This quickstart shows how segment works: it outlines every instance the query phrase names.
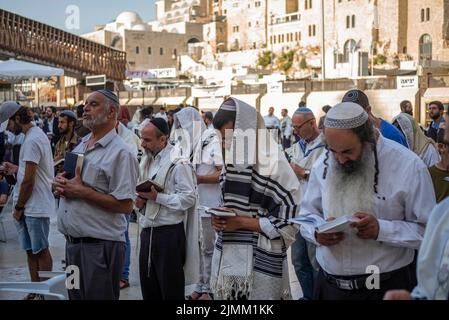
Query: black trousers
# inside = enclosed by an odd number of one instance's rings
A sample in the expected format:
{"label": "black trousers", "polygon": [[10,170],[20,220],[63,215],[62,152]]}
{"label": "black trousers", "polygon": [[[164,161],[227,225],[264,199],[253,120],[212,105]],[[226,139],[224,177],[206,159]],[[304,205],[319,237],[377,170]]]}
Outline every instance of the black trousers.
{"label": "black trousers", "polygon": [[[184,266],[186,253],[186,238],[183,223],[175,225],[165,226],[143,229],[140,236],[141,240],[141,245],[139,259],[140,280],[142,295],[144,300],[185,300],[185,282],[183,266]],[[151,241],[151,254],[150,269],[149,267],[150,239]]]}
{"label": "black trousers", "polygon": [[380,282],[380,289],[372,289],[364,288],[356,290],[344,290],[339,288],[328,282],[321,267],[318,276],[314,292],[314,300],[382,300],[387,291],[397,289],[405,289],[411,291],[415,286],[413,274],[414,272],[412,264],[394,271],[390,278]]}
{"label": "black trousers", "polygon": [[120,295],[120,279],[124,260],[125,246],[124,242],[102,240],[97,243],[79,243],[75,244],[66,242],[66,262],[67,266],[78,266],[80,273],[80,289],[75,288],[68,290],[69,300],[118,300]]}

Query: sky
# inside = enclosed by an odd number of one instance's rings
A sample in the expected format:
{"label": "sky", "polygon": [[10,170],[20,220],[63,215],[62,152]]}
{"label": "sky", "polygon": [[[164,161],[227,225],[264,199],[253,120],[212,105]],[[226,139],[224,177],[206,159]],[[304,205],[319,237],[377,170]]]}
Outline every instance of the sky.
{"label": "sky", "polygon": [[[113,21],[123,11],[136,11],[144,21],[147,22],[155,18],[155,0],[0,0],[0,9],[10,11],[18,14],[50,25],[78,35],[94,31],[95,25],[108,23]],[[79,24],[76,23],[76,8],[79,8]]]}

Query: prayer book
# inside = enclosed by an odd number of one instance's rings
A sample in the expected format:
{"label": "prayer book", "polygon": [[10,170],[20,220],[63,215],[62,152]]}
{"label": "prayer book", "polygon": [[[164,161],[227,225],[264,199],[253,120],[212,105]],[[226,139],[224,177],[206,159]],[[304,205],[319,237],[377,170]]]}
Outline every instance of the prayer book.
{"label": "prayer book", "polygon": [[207,213],[215,216],[222,217],[229,217],[236,216],[236,213],[230,209],[226,208],[208,208],[204,211]]}
{"label": "prayer book", "polygon": [[343,232],[347,230],[350,226],[352,223],[360,221],[359,220],[359,219],[354,217],[351,215],[345,215],[334,219],[336,220],[329,221],[317,227],[317,233],[332,233]]}
{"label": "prayer book", "polygon": [[300,215],[295,218],[289,219],[290,222],[301,225],[313,225],[318,233],[331,233],[342,232],[348,229],[351,223],[359,221],[360,220],[350,215],[342,216],[331,221],[326,221],[322,218],[316,215],[308,214]]}
{"label": "prayer book", "polygon": [[82,168],[84,159],[84,155],[79,153],[67,152],[64,161],[64,171],[66,172],[66,176],[64,176],[68,179],[72,179],[75,177],[76,169],[80,167],[80,173]]}
{"label": "prayer book", "polygon": [[151,179],[149,179],[144,181],[143,181],[138,184],[137,183],[136,190],[138,192],[150,192],[151,190],[151,185],[152,187],[153,185],[157,192],[163,192],[165,188]]}

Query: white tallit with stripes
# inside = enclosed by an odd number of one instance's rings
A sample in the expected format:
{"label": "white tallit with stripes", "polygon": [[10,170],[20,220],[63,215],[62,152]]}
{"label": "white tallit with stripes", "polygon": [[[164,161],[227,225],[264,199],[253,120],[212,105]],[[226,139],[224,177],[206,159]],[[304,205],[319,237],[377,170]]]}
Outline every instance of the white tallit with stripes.
{"label": "white tallit with stripes", "polygon": [[[232,208],[240,216],[259,218],[266,217],[279,234],[278,238],[270,239],[263,233],[242,230],[230,232],[220,232],[217,239],[213,256],[211,276],[211,289],[217,299],[233,299],[244,298],[253,300],[286,299],[290,297],[286,250],[295,239],[297,227],[286,221],[295,216],[299,207],[299,182],[278,145],[270,149],[265,148],[267,139],[271,136],[268,131],[262,130],[251,138],[256,140],[255,148],[247,148],[245,153],[247,157],[244,164],[229,159],[229,155],[236,149],[235,145],[231,147],[231,153],[226,150],[225,155],[225,164],[221,178],[224,207]],[[236,107],[236,121],[233,135],[235,139],[239,139],[237,130],[261,129],[265,128],[262,117],[254,108],[239,100],[230,97]]]}

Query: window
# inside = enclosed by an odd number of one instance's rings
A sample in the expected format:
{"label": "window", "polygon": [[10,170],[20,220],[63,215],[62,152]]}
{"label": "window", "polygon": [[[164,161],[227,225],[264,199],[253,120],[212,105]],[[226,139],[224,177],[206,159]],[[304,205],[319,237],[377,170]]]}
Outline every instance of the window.
{"label": "window", "polygon": [[350,27],[350,16],[346,16],[346,28],[349,29]]}
{"label": "window", "polygon": [[163,55],[163,48],[160,48],[160,55]]}
{"label": "window", "polygon": [[308,29],[309,33],[309,37],[313,37],[316,36],[316,25],[309,25]]}
{"label": "window", "polygon": [[173,49],[173,55],[176,56],[177,56],[177,49],[175,49],[177,48]]}
{"label": "window", "polygon": [[139,54],[140,50],[141,49],[137,46],[135,50],[136,54]]}
{"label": "window", "polygon": [[430,66],[430,63],[432,59],[432,39],[430,35],[429,34],[425,34],[420,38],[419,43],[419,56],[420,64],[424,66]]}
{"label": "window", "polygon": [[425,10],[423,9],[421,9],[421,22],[424,22],[425,20]]}
{"label": "window", "polygon": [[287,42],[290,42],[290,35],[288,32],[286,38],[287,38]]}
{"label": "window", "polygon": [[261,6],[261,2],[260,1],[256,1],[255,3],[255,7],[260,7]]}
{"label": "window", "polygon": [[312,9],[312,0],[305,0],[305,8],[306,10],[311,9]]}
{"label": "window", "polygon": [[248,22],[248,27],[251,27],[251,22]]}
{"label": "window", "polygon": [[148,47],[148,54],[151,55],[152,54],[152,50],[151,47]]}
{"label": "window", "polygon": [[345,42],[344,48],[343,63],[349,63],[350,57],[350,53],[351,55],[354,51],[356,47],[356,44],[355,40],[351,39]]}
{"label": "window", "polygon": [[234,33],[239,32],[239,26],[233,26],[233,31]]}
{"label": "window", "polygon": [[426,11],[426,21],[430,21],[430,8],[427,8]]}
{"label": "window", "polygon": [[278,35],[278,43],[281,43],[281,35]]}
{"label": "window", "polygon": [[355,28],[355,15],[352,15],[351,24],[352,28]]}
{"label": "window", "polygon": [[273,44],[273,36],[270,36],[270,44]]}
{"label": "window", "polygon": [[282,41],[280,42],[284,43],[285,37],[284,39],[284,34],[282,34],[281,37]]}

